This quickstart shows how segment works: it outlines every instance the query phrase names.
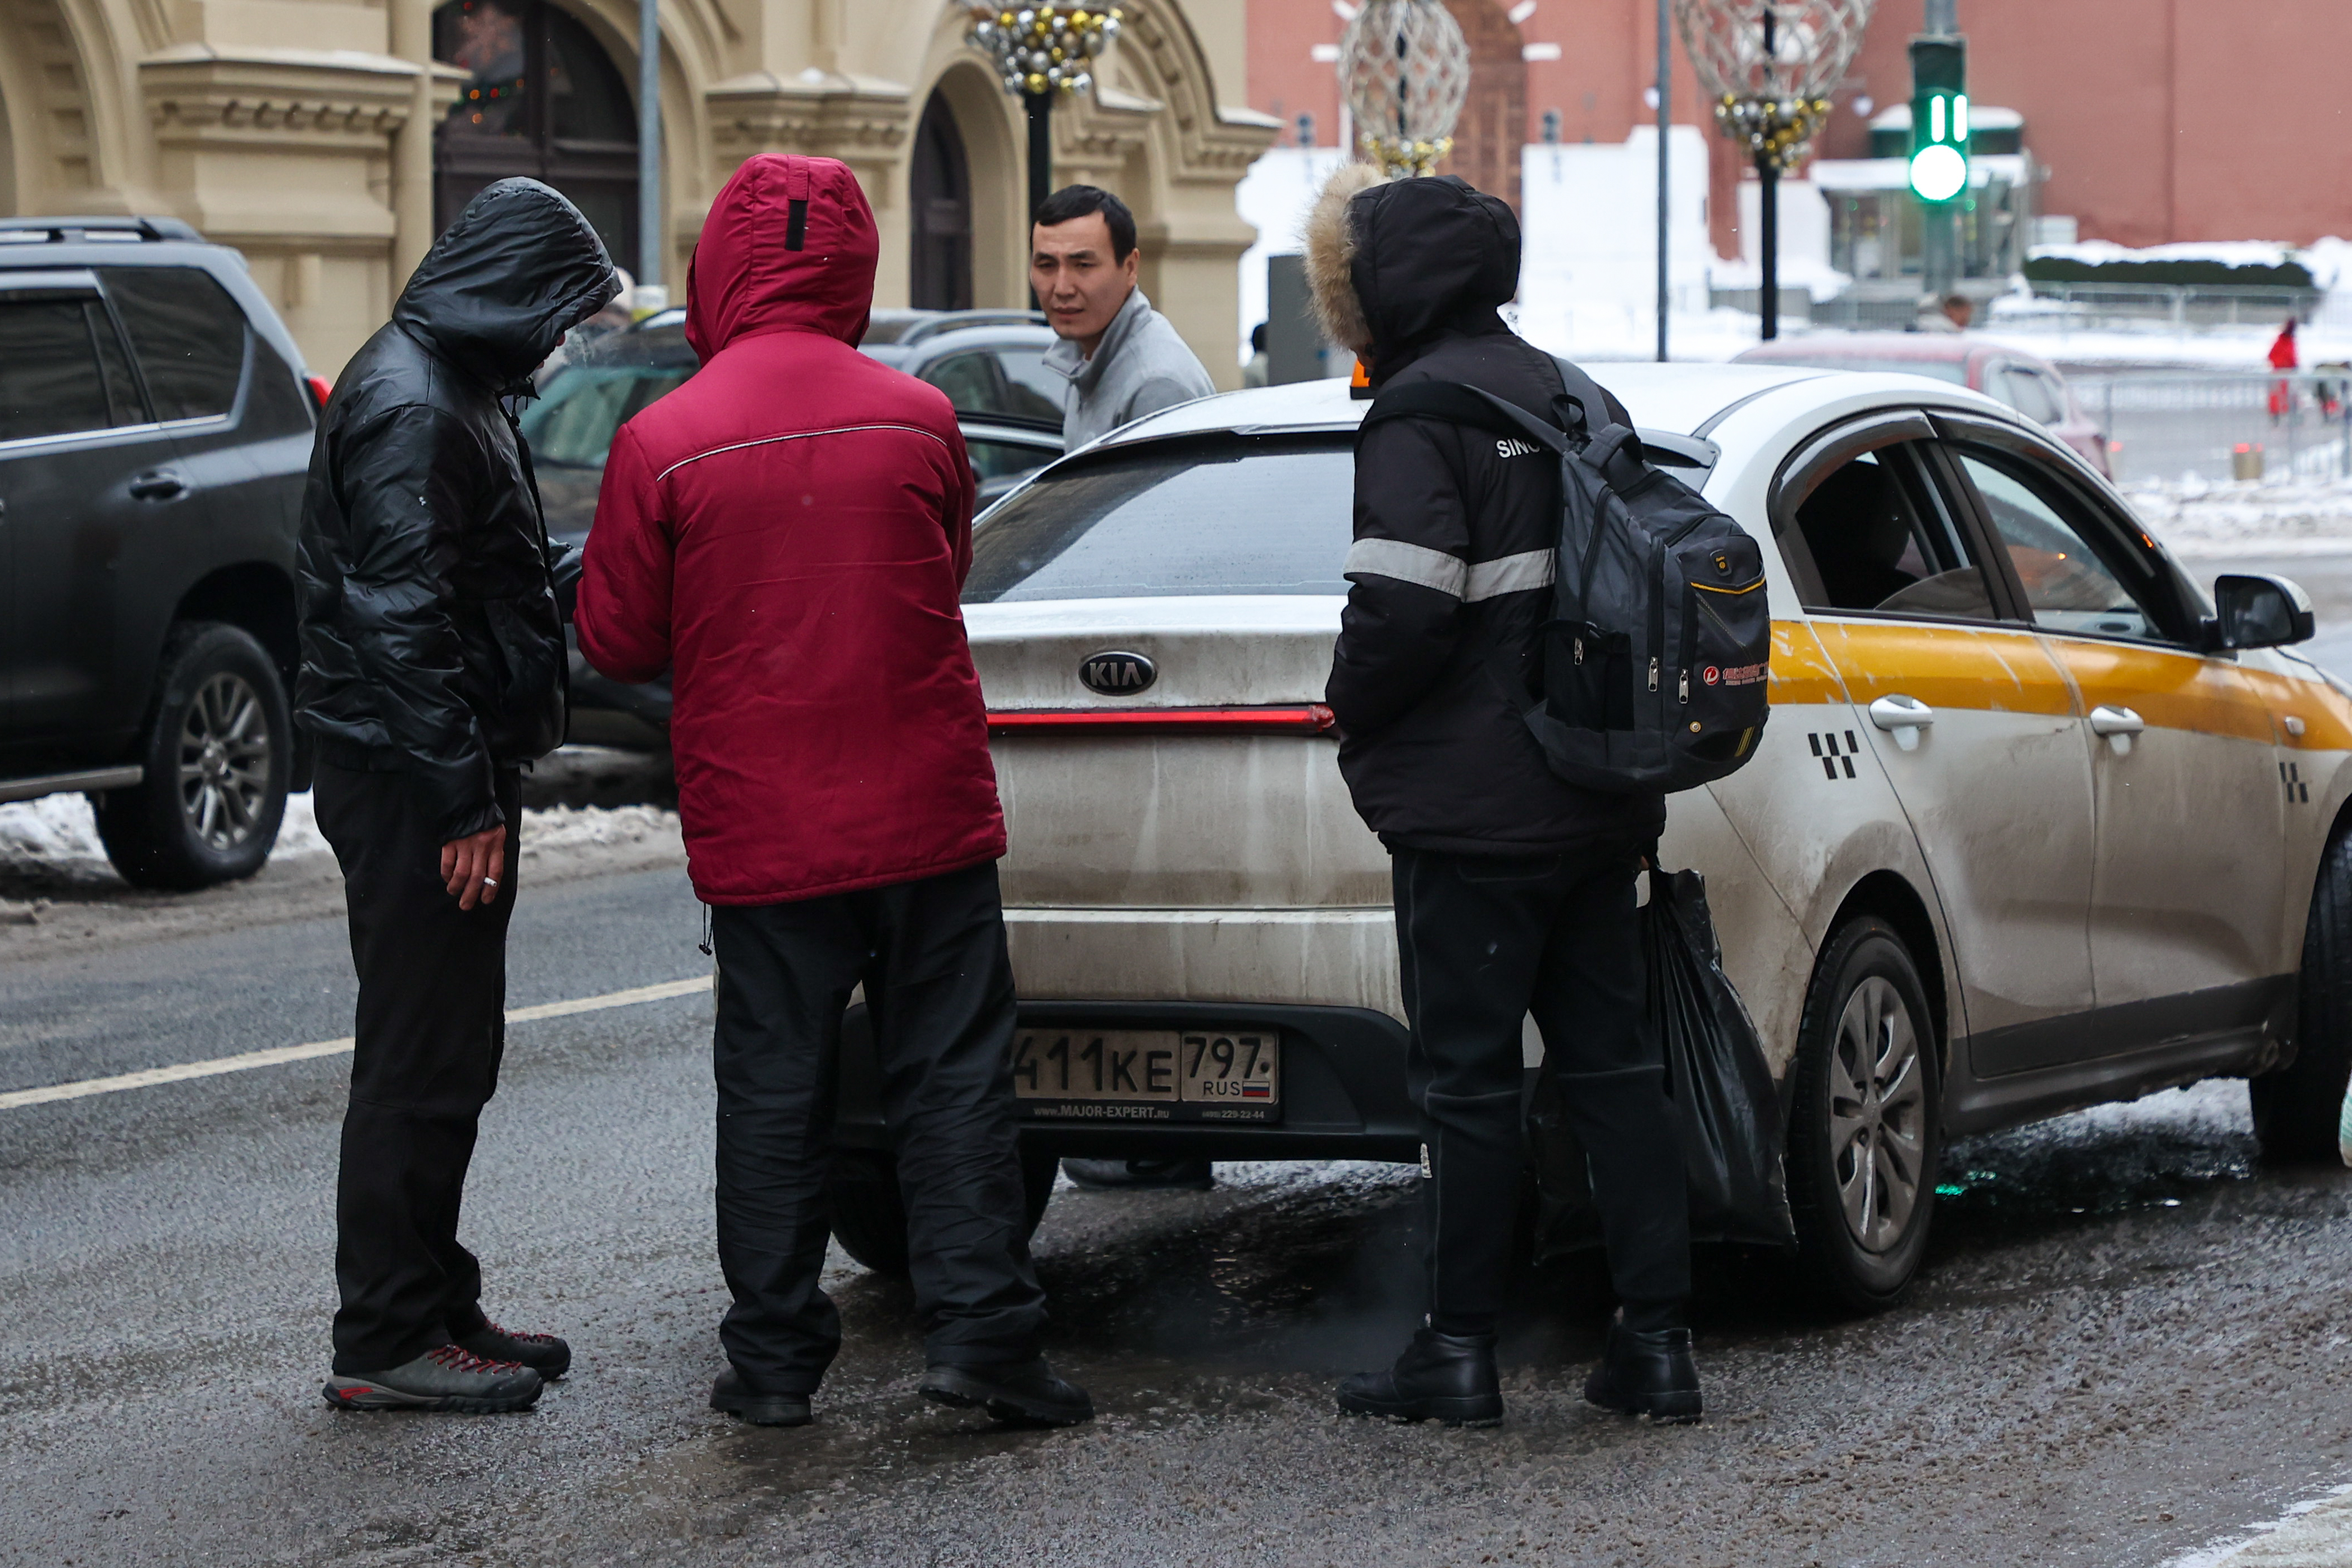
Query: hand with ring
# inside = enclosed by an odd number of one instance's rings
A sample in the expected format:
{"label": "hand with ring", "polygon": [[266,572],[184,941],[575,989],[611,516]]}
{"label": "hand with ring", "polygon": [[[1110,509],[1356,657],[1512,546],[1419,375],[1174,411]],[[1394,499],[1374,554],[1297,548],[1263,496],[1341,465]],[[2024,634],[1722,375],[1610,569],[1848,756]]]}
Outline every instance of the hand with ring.
{"label": "hand with ring", "polygon": [[460,909],[466,911],[494,901],[503,870],[507,828],[502,825],[443,845],[439,868],[447,891],[459,900]]}

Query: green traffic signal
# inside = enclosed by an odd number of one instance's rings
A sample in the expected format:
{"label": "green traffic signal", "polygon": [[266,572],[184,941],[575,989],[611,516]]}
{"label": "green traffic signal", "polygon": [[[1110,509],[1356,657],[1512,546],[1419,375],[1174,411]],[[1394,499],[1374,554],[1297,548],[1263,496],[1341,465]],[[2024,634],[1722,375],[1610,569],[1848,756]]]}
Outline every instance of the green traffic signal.
{"label": "green traffic signal", "polygon": [[1966,46],[1963,37],[1917,37],[1909,44],[1914,80],[1912,109],[1912,152],[1908,180],[1915,194],[1924,202],[1939,205],[1952,201],[1966,190],[1969,180],[1969,101],[1966,91]]}

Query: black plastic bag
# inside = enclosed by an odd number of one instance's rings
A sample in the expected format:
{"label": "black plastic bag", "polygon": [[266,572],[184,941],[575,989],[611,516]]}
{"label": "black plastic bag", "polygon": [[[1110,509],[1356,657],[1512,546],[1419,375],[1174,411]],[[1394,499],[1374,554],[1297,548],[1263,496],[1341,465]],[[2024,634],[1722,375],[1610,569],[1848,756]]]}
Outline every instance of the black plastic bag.
{"label": "black plastic bag", "polygon": [[[1698,873],[1651,871],[1651,898],[1639,914],[1647,973],[1648,1021],[1663,1039],[1666,1086],[1684,1150],[1693,1239],[1789,1247],[1795,1243],[1783,1173],[1784,1133],[1778,1094],[1754,1025],[1721,965],[1720,950]],[[1585,1155],[1561,1109],[1562,1090],[1554,1073],[1540,1070],[1528,1117],[1539,1198],[1535,1237],[1538,1261],[1601,1243],[1599,1215],[1591,1194]]]}

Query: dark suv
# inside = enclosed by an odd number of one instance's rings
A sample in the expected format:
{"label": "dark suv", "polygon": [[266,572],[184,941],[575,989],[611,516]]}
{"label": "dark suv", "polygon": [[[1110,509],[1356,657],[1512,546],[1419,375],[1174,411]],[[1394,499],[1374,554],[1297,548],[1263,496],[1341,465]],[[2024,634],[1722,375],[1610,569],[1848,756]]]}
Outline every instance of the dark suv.
{"label": "dark suv", "polygon": [[302,486],[324,384],[307,377],[299,350],[235,250],[205,243],[185,223],[156,217],[0,218],[0,802],[77,790],[91,795],[100,833],[119,872],[140,887],[187,889],[251,874],[268,858],[297,769],[287,696],[297,662],[294,555]]}

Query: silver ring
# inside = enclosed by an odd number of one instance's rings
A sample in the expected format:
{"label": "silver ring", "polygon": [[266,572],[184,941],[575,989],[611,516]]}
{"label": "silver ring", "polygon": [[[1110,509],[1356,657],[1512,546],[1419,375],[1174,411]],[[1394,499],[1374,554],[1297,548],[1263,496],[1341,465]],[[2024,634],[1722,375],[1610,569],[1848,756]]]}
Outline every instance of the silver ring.
{"label": "silver ring", "polygon": [[493,878],[485,877],[480,879],[486,888],[495,888],[499,886],[498,880]]}

